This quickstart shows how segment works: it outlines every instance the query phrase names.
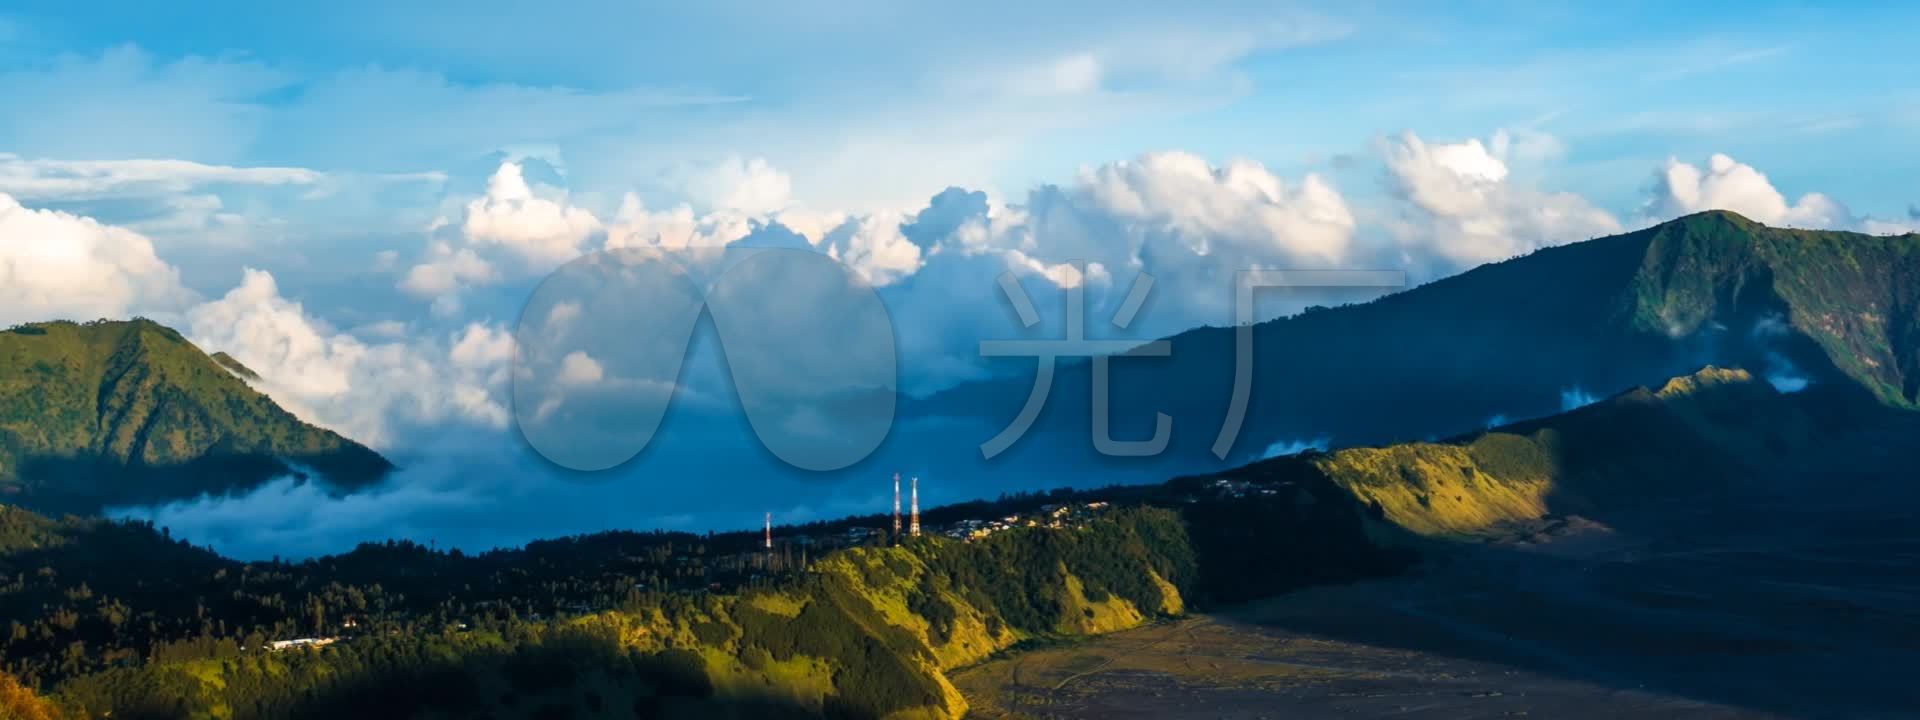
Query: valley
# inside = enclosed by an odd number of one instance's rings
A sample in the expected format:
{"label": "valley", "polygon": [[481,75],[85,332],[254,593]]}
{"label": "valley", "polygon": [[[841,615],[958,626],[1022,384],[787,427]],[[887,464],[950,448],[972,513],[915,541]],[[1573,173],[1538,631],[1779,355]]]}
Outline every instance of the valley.
{"label": "valley", "polygon": [[1793,495],[1652,508],[1616,528],[1579,520],[1544,535],[1531,528],[1478,547],[1458,549],[1403,576],[1307,590],[1066,646],[1018,653],[955,673],[955,681],[985,718],[1541,717],[1604,718],[1653,715],[1682,718],[1903,716],[1920,702],[1905,670],[1920,662],[1920,544],[1910,532],[1917,519],[1911,488],[1867,481],[1815,503]]}

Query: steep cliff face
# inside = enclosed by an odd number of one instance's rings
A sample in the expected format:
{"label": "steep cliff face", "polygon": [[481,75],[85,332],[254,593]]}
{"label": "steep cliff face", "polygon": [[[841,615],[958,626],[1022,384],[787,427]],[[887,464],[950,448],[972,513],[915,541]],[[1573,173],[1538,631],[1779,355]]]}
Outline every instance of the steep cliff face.
{"label": "steep cliff face", "polygon": [[247,385],[244,376],[253,374],[237,363],[209,357],[176,332],[146,320],[78,324],[61,322],[27,325],[0,332],[0,500],[44,510],[90,512],[104,505],[139,504],[247,488],[300,466],[310,468],[345,486],[373,481],[391,467],[380,455],[357,443],[299,420]]}
{"label": "steep cliff face", "polygon": [[1913,408],[1920,398],[1920,264],[1920,235],[1876,236],[1845,232],[1794,230],[1764,226],[1730,212],[1716,211],[1690,216],[1645,231],[1646,247],[1640,268],[1629,285],[1627,312],[1635,328],[1683,337],[1709,329],[1780,340],[1779,352],[1793,352],[1790,341],[1805,338],[1818,350],[1818,360],[1890,405]]}

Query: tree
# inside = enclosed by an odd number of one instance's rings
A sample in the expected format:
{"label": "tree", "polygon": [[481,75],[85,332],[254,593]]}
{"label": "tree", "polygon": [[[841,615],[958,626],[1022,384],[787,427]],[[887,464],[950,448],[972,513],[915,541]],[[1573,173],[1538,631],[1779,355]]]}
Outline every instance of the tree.
{"label": "tree", "polygon": [[9,675],[0,672],[0,720],[55,720],[61,716],[54,706],[31,689],[24,686]]}

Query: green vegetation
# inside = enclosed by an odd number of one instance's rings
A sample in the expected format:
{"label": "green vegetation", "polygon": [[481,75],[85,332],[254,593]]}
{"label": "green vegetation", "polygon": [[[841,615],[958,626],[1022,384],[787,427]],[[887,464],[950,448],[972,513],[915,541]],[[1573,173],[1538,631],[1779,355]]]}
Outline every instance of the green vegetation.
{"label": "green vegetation", "polygon": [[1553,485],[1555,464],[1543,438],[1530,438],[1503,433],[1491,433],[1464,444],[1418,443],[1379,448],[1348,449],[1312,459],[1312,464],[1368,503],[1381,508],[1387,520],[1421,535],[1467,535],[1487,530],[1504,523],[1541,517],[1548,514],[1546,496]]}
{"label": "green vegetation", "polygon": [[60,716],[59,712],[51,703],[42,698],[10,676],[0,672],[0,719],[9,720],[54,720]]}
{"label": "green vegetation", "polygon": [[1826,362],[1888,404],[1920,408],[1920,260],[1920,235],[1875,236],[1846,232],[1772,228],[1723,210],[1692,215],[1639,233],[1646,245],[1643,264],[1631,284],[1629,314],[1637,328],[1677,336],[1692,334],[1712,321],[1744,320],[1731,328],[1740,332],[1770,332],[1753,325],[1768,313],[1778,313],[1787,324],[1770,330],[1811,339]]}
{"label": "green vegetation", "polygon": [[140,504],[239,490],[295,470],[287,464],[311,469],[346,487],[373,481],[389,468],[385,460],[361,445],[296,419],[241,379],[254,373],[230,358],[212,359],[172,330],[143,319],[121,322],[53,322],[19,326],[0,333],[0,500],[55,512],[94,512],[104,505]]}

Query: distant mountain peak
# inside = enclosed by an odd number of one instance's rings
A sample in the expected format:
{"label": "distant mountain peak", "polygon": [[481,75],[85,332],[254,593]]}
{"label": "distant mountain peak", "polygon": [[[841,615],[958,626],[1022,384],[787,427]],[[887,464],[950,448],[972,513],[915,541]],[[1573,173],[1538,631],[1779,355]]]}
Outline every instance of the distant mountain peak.
{"label": "distant mountain peak", "polygon": [[1681,216],[1662,225],[1695,225],[1707,223],[1723,223],[1742,228],[1768,227],[1735,211],[1723,209],[1712,209]]}
{"label": "distant mountain peak", "polygon": [[0,494],[10,502],[53,511],[94,512],[106,506],[144,504],[236,491],[309,467],[337,485],[352,486],[371,482],[392,468],[388,461],[363,445],[298,419],[245,382],[259,376],[226,354],[209,356],[176,331],[147,319],[121,321],[47,322],[22,325],[0,333]]}

